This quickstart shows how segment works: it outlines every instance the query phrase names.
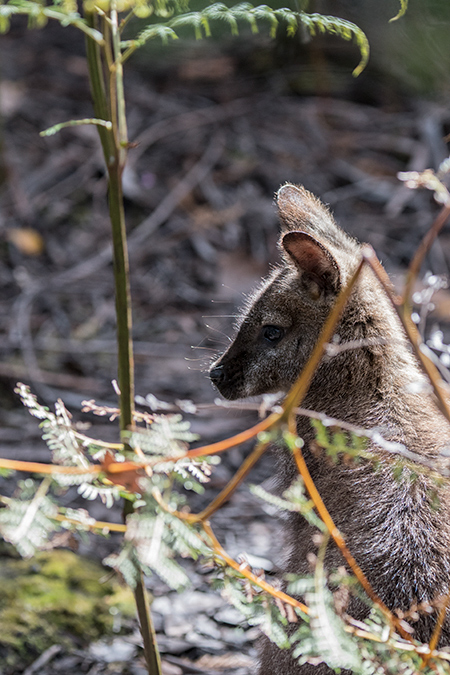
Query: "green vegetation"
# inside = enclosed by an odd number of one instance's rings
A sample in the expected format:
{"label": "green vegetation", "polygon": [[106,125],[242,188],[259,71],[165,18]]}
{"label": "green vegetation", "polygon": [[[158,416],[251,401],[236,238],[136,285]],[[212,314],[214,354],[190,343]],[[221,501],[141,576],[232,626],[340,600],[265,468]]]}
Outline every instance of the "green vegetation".
{"label": "green vegetation", "polygon": [[112,634],[120,617],[125,625],[135,613],[133,595],[127,587],[121,586],[115,578],[105,579],[104,569],[97,563],[66,550],[53,550],[46,552],[39,552],[31,559],[20,559],[13,557],[3,557],[0,569],[0,669],[4,673],[11,669],[16,669],[35,658],[52,645],[59,644],[74,645],[74,637],[78,643],[86,644],[103,636]]}

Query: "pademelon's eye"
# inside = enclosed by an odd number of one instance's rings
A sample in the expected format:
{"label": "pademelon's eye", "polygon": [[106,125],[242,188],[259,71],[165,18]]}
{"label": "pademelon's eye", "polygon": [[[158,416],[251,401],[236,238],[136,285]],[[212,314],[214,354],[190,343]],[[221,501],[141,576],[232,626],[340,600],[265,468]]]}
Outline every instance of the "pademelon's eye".
{"label": "pademelon's eye", "polygon": [[284,329],[280,327],[271,325],[267,325],[262,327],[261,334],[262,338],[267,342],[272,345],[277,344],[283,337],[285,333]]}

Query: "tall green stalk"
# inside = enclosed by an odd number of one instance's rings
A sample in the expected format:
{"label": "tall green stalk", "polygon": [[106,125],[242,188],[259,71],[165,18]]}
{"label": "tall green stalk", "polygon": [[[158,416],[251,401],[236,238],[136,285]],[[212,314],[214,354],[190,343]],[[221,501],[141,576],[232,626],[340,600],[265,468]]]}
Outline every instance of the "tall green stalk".
{"label": "tall green stalk", "polygon": [[[117,12],[113,4],[109,15],[102,19],[104,42],[101,46],[88,36],[86,40],[86,46],[91,90],[96,118],[112,122],[111,130],[97,125],[108,174],[108,199],[112,231],[118,354],[118,383],[120,391],[120,432],[128,430],[133,425],[134,372],[131,301],[128,254],[123,200],[122,177],[126,162],[128,145],[121,54]],[[144,651],[149,675],[161,675],[161,664],[146,590],[141,574],[134,590],[136,605],[144,646]],[[98,28],[98,17],[92,13],[87,13],[85,18],[91,28]],[[124,517],[128,513],[125,506]]]}

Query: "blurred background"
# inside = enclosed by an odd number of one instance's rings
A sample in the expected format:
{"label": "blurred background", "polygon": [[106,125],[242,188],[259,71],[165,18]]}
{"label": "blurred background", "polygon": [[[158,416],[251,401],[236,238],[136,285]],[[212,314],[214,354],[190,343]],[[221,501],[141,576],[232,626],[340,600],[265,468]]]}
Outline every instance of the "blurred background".
{"label": "blurred background", "polygon": [[[361,26],[372,44],[369,66],[357,79],[351,76],[360,58],[356,45],[328,35],[311,38],[301,31],[289,39],[281,25],[275,40],[270,39],[265,25],[255,37],[243,26],[240,37],[230,37],[225,27],[215,26],[213,39],[197,41],[186,30],[186,38],[165,46],[155,41],[136,53],[126,65],[125,74],[129,136],[133,144],[124,181],[130,251],[137,394],[173,404],[186,398],[207,406],[191,422],[204,442],[216,441],[253,424],[257,413],[213,407],[216,395],[206,375],[210,361],[226,347],[244,297],[277,260],[277,220],[272,197],[283,181],[301,183],[329,204],[341,226],[361,240],[371,243],[399,289],[405,269],[439,209],[430,193],[409,190],[396,178],[399,171],[434,169],[448,156],[447,136],[450,132],[450,6],[447,0],[411,1],[405,17],[390,23],[400,9],[397,0],[315,0],[308,9],[347,18]],[[92,116],[83,38],[76,30],[49,23],[43,30],[31,30],[18,18],[0,42],[0,456],[48,462],[49,456],[34,419],[23,409],[13,391],[16,381],[28,382],[41,401],[50,406],[60,396],[78,420],[83,399],[117,405],[111,382],[116,376],[115,319],[105,175],[96,129],[79,126],[42,139],[39,132],[58,122]],[[216,520],[233,556],[238,554],[245,540],[257,555],[271,557],[274,544],[267,511],[259,515],[255,499],[240,492]],[[429,254],[424,271],[449,276],[450,230],[447,225]],[[214,651],[211,645],[202,648],[185,641],[185,651],[168,651],[174,672],[228,672],[210,664],[188,670],[178,662],[186,652],[191,659]],[[439,290],[427,320],[426,331],[448,324],[450,297],[446,289]],[[245,447],[228,453],[212,482],[212,492],[222,487],[242,460]],[[94,427],[87,433],[100,438],[116,438],[117,429],[100,418],[84,416]],[[111,544],[92,545],[89,540],[81,545],[82,552],[102,556]],[[252,479],[260,482],[273,471],[268,457]],[[103,504],[93,503],[93,517],[108,519]],[[252,635],[236,649],[251,654]],[[252,672],[252,665],[235,665],[233,672]],[[222,634],[210,638],[232,650]],[[171,633],[161,618],[161,640]],[[3,493],[13,489],[3,481]]]}

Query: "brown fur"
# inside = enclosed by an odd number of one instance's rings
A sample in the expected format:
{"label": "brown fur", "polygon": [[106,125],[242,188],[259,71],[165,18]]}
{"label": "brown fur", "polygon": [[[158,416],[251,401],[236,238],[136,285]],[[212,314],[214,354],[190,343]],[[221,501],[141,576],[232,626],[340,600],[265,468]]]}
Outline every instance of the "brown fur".
{"label": "brown fur", "polygon": [[[263,283],[250,302],[233,343],[210,370],[211,379],[223,395],[230,399],[288,390],[301,372],[340,289],[347,281],[359,262],[361,245],[338,228],[327,208],[311,194],[299,186],[285,185],[278,191],[277,200],[282,228],[280,243],[283,262]],[[308,419],[300,416],[297,433],[305,439],[305,457],[316,485],[335,523],[346,539],[348,546],[378,594],[391,609],[408,610],[415,602],[430,601],[448,592],[450,567],[450,500],[447,486],[439,490],[440,509],[433,508],[430,479],[422,476],[416,481],[394,479],[388,460],[383,468],[375,473],[369,464],[334,465],[312,454],[307,445],[315,438]],[[450,428],[440,413],[408,345],[395,312],[369,269],[365,269],[344,312],[336,331],[340,342],[383,338],[388,342],[343,351],[333,358],[323,359],[314,377],[303,406],[364,427],[382,427],[384,439],[400,442],[419,455],[434,457],[450,442]],[[303,518],[294,516],[287,523],[289,550],[282,567],[283,572],[302,574],[309,573],[307,553],[315,550],[311,540],[312,530]],[[298,667],[288,652],[281,652],[267,640],[262,655],[259,675],[320,675],[331,672],[326,665]],[[297,474],[291,458],[280,452],[279,478],[282,490],[290,484]],[[415,637],[421,640],[429,639],[436,618],[423,615],[414,625]],[[325,563],[330,571],[344,562],[336,546],[329,544]],[[349,609],[354,618],[364,618],[364,607],[354,600]],[[446,620],[440,644],[450,643],[450,623]]]}

